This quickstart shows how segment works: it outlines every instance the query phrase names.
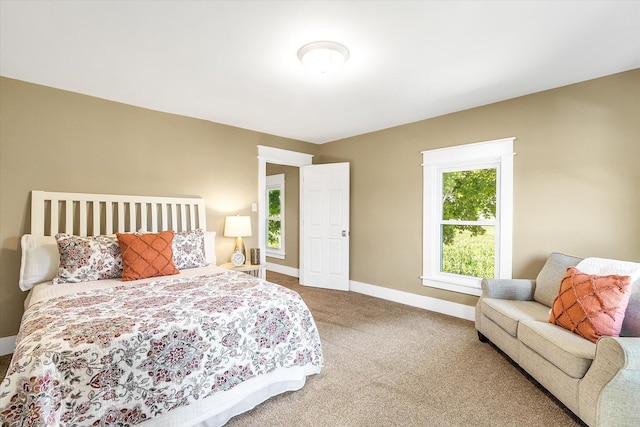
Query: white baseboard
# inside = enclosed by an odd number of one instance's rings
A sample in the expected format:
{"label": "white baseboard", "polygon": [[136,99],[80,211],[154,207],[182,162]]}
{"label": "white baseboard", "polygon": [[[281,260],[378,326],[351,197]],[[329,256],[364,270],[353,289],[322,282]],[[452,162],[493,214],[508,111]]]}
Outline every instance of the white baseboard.
{"label": "white baseboard", "polygon": [[356,292],[375,297],[400,303],[468,320],[475,321],[475,307],[443,300],[392,289],[387,288],[354,281],[350,281],[350,290]]}
{"label": "white baseboard", "polygon": [[299,277],[299,269],[272,263],[267,263],[267,270],[268,270],[282,274],[288,275],[294,277]]}
{"label": "white baseboard", "polygon": [[0,356],[9,354],[13,353],[15,348],[16,336],[8,336],[10,337],[6,337],[0,338]]}

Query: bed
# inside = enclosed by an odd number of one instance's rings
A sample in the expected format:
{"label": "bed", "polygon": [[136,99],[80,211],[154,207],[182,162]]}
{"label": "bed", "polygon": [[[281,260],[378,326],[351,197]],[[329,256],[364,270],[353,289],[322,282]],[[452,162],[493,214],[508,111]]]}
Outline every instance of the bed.
{"label": "bed", "polygon": [[322,349],[314,319],[297,292],[236,271],[222,269],[215,265],[215,233],[206,231],[205,207],[203,199],[60,193],[32,191],[31,233],[22,237],[22,260],[19,286],[29,291],[12,361],[0,389],[0,425],[92,426],[123,425],[184,426],[217,426],[277,394],[302,388],[308,376],[319,373],[323,365]]}

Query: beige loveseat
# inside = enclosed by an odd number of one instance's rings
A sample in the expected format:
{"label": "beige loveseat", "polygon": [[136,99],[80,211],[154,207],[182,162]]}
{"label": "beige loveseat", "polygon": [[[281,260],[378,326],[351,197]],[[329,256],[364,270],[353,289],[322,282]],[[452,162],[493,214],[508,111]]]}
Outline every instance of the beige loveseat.
{"label": "beige loveseat", "polygon": [[602,337],[595,343],[549,322],[550,310],[568,267],[577,265],[582,259],[553,252],[535,280],[484,279],[482,283],[482,295],[476,306],[476,328],[481,341],[490,340],[549,391],[589,426],[640,426],[640,278],[634,281],[620,337]]}

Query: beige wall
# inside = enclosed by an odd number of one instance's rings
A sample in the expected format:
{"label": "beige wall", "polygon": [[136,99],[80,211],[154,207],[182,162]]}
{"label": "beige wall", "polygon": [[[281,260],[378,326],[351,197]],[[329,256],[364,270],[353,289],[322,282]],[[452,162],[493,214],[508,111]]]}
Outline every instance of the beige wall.
{"label": "beige wall", "polygon": [[[257,201],[257,144],[316,154],[313,162],[351,161],[351,280],[472,305],[475,297],[424,287],[420,283],[422,247],[422,173],[420,151],[512,136],[516,137],[514,171],[514,277],[534,277],[550,251],[559,251],[579,256],[597,256],[640,261],[640,170],[638,166],[640,155],[640,70],[636,70],[318,146],[189,118],[156,112],[4,78],[0,78],[0,338],[17,334],[24,296],[18,289],[19,237],[29,230],[29,190],[161,195],[196,195],[206,198],[208,227],[219,234],[217,252],[220,262],[228,260],[234,240],[221,237],[225,213],[251,214],[257,230],[257,215],[250,210],[251,203]],[[257,246],[256,236],[247,239],[247,247]]]}
{"label": "beige wall", "polygon": [[267,262],[297,269],[299,268],[299,194],[300,190],[299,185],[299,168],[291,166],[272,164],[267,164],[267,175],[284,174],[285,176],[285,259],[280,259],[271,257],[267,257]]}
{"label": "beige wall", "polygon": [[[257,213],[251,212],[251,203],[258,201],[258,175],[257,144],[311,153],[318,149],[315,145],[185,117],[158,112],[0,77],[0,338],[17,334],[25,294],[17,288],[20,259],[19,237],[29,231],[29,192],[33,189],[54,191],[167,196],[201,196],[206,200],[208,229],[218,232],[217,254],[219,263],[228,261],[233,245],[233,239],[222,237],[224,215],[238,213],[252,216],[257,231]],[[246,240],[247,247],[257,246],[257,235]]]}
{"label": "beige wall", "polygon": [[595,256],[640,262],[640,69],[460,112],[322,145],[315,162],[351,161],[351,280],[467,304],[474,304],[477,298],[422,286],[419,277],[422,271],[422,182],[421,151],[507,137],[516,137],[514,167],[514,244],[513,277],[534,278],[551,250],[579,256]]}

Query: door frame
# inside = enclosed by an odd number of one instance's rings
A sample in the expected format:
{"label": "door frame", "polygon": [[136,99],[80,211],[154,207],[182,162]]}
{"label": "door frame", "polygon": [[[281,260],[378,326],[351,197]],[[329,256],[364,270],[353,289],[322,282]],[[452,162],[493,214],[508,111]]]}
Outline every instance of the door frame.
{"label": "door frame", "polygon": [[[313,155],[309,154],[266,146],[258,145],[258,226],[258,234],[261,263],[266,263],[266,245],[265,241],[266,235],[266,218],[265,214],[266,198],[266,167],[267,163],[291,166],[300,167],[312,164]],[[300,187],[300,205],[299,214],[301,218],[300,224],[302,225],[303,204],[302,185]],[[303,260],[303,245],[300,243],[299,248],[300,252],[299,259]]]}

